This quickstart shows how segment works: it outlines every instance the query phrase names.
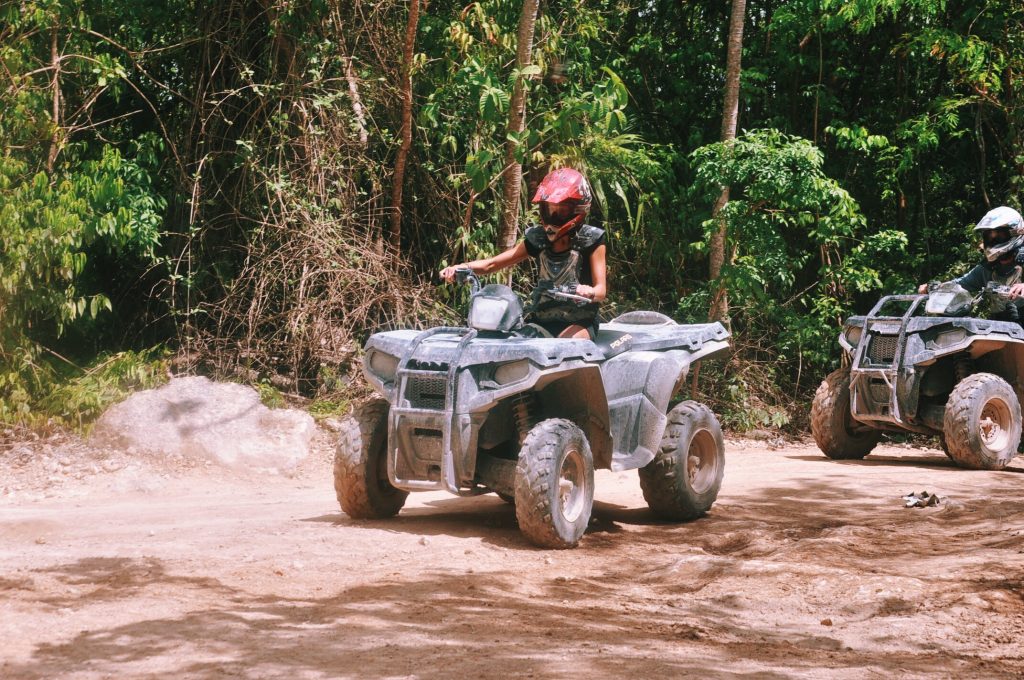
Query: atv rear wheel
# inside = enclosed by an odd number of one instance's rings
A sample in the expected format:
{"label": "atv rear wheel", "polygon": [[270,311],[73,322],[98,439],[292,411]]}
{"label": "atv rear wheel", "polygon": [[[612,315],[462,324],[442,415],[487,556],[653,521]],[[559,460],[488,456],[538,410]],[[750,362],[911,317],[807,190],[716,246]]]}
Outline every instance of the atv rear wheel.
{"label": "atv rear wheel", "polygon": [[723,479],[725,462],[722,430],[713,412],[706,406],[695,401],[685,401],[676,405],[668,414],[668,421],[659,450],[652,461],[639,470],[640,485],[650,509],[661,518],[674,521],[685,521],[705,515],[716,499]]}
{"label": "atv rear wheel", "polygon": [[408,493],[391,485],[387,472],[387,418],[389,405],[386,400],[377,399],[355,409],[354,413],[343,421],[343,425],[334,463],[334,482],[337,498],[343,511],[354,519],[382,519],[396,515],[405,503]]}
{"label": "atv rear wheel", "polygon": [[811,428],[813,437],[820,450],[830,459],[862,459],[875,447],[881,436],[880,432],[861,425],[852,418],[850,411],[850,372],[848,368],[841,368],[829,374],[817,389],[811,408]]}
{"label": "atv rear wheel", "polygon": [[517,520],[521,531],[529,541],[540,547],[562,549],[576,546],[588,526],[593,504],[594,486],[594,470],[591,450],[583,431],[568,419],[547,419],[534,426],[528,433],[521,447],[515,478],[515,506]]}
{"label": "atv rear wheel", "polygon": [[1016,455],[1021,436],[1021,414],[1019,401],[1012,387],[1001,377],[988,373],[975,373],[959,382],[953,390],[947,402],[943,422],[943,431],[948,454],[958,466],[974,469],[997,470],[1005,468]]}

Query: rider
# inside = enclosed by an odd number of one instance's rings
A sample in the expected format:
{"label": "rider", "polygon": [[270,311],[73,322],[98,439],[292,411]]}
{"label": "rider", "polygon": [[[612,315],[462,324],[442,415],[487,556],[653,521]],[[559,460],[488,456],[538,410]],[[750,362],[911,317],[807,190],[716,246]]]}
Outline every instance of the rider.
{"label": "rider", "polygon": [[[1019,212],[1007,206],[1001,206],[989,211],[975,226],[974,232],[980,235],[985,259],[965,274],[952,280],[970,292],[975,293],[981,291],[991,280],[1009,287],[1009,297],[1020,298],[1024,295],[1024,277],[1021,270],[1024,265],[1024,220]],[[921,284],[918,289],[919,294],[928,292],[928,284]],[[1024,300],[1017,300],[1018,307],[1024,304]]]}
{"label": "rider", "polygon": [[[572,168],[561,168],[550,172],[539,185],[531,202],[538,204],[542,224],[527,229],[523,240],[513,247],[493,257],[447,267],[439,274],[446,282],[454,282],[456,269],[468,268],[477,274],[489,274],[515,265],[531,257],[538,261],[539,277],[532,295],[532,304],[526,320],[541,326],[555,337],[593,339],[597,331],[598,303],[606,298],[606,248],[604,230],[583,223],[592,202],[591,188],[582,174]],[[582,304],[544,294],[554,288],[592,300]]]}

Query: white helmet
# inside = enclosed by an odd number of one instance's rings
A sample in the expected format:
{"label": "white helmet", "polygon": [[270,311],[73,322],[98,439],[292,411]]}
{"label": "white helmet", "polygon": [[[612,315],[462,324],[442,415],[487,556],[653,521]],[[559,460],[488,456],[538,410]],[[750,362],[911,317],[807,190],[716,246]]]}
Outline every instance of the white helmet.
{"label": "white helmet", "polygon": [[[1019,212],[1007,206],[1001,206],[989,211],[975,226],[974,230],[983,240],[985,257],[989,262],[993,262],[1005,255],[1021,247],[1024,242],[1024,220]],[[1000,229],[1007,229],[1010,235],[1008,239],[992,242],[986,237],[986,233]]]}

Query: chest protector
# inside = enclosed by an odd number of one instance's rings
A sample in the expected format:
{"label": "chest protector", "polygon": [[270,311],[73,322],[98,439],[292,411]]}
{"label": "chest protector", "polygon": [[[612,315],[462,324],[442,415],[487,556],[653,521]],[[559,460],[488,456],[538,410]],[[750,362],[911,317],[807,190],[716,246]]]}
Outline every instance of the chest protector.
{"label": "chest protector", "polygon": [[527,230],[526,238],[538,253],[538,280],[531,296],[531,304],[528,315],[529,319],[535,321],[556,321],[586,325],[594,321],[600,308],[597,302],[581,304],[571,301],[552,297],[545,292],[555,288],[573,288],[578,284],[592,285],[588,258],[603,235],[603,230],[584,224],[571,239],[569,250],[557,253],[553,251],[542,229],[538,228]]}

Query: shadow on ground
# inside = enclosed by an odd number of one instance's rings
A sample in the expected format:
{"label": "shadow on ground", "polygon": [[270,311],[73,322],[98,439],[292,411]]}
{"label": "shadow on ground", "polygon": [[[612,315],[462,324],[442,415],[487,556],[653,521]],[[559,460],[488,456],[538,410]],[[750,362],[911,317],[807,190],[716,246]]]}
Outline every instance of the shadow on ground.
{"label": "shadow on ground", "polygon": [[[714,584],[758,570],[784,580],[788,570],[817,569],[854,580],[869,574],[916,577],[940,599],[953,578],[966,593],[979,593],[1011,607],[1009,617],[1024,613],[1024,573],[1019,556],[1020,540],[1006,530],[1024,525],[1024,503],[1015,475],[995,478],[983,498],[951,501],[937,508],[907,509],[894,497],[859,498],[852,487],[829,479],[797,480],[718,503],[707,517],[680,525],[656,523],[647,510],[597,503],[595,527],[572,558],[603,557],[604,572],[577,579],[556,552],[545,568],[474,573],[454,554],[451,569],[403,576],[384,575],[375,583],[313,598],[270,597],[203,576],[171,573],[159,559],[93,558],[34,571],[37,576],[75,587],[77,596],[50,595],[45,604],[72,610],[171,590],[195,604],[189,613],[84,631],[64,643],[39,645],[29,663],[2,665],[0,674],[12,678],[79,676],[221,678],[225,676],[270,677],[449,678],[455,676],[561,678],[568,675],[610,679],[632,674],[711,678],[810,676],[819,673],[861,672],[980,677],[1013,676],[1024,672],[1022,655],[988,660],[928,641],[902,640],[898,650],[883,644],[851,648],[828,627],[752,620],[751,609],[766,605],[757,594],[703,596]],[[510,550],[534,552],[517,534],[513,509],[497,500],[452,498],[390,521],[365,524],[398,532],[468,536],[492,533],[491,542]],[[866,616],[907,616],[908,601],[891,596]],[[992,560],[960,572],[955,558],[971,550],[987,550]],[[339,513],[301,520],[359,527]]]}

